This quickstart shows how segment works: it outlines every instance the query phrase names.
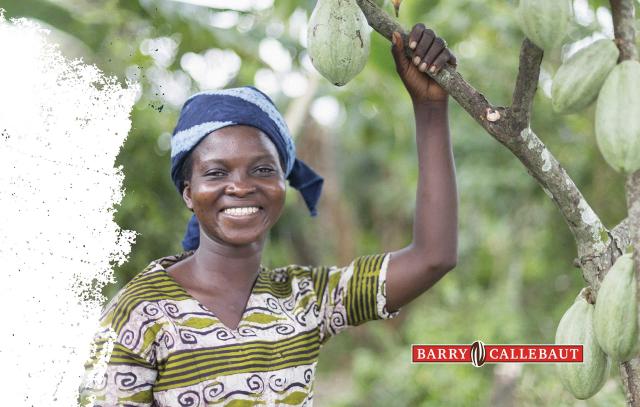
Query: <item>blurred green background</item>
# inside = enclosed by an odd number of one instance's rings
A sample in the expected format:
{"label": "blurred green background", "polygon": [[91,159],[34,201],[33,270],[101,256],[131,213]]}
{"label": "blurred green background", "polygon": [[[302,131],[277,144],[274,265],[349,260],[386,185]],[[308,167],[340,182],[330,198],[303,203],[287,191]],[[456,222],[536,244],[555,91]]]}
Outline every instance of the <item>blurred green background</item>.
{"label": "blurred green background", "polygon": [[[317,218],[310,218],[298,193],[289,189],[285,213],[272,231],[263,263],[271,267],[294,263],[346,265],[355,256],[399,249],[410,242],[417,174],[412,104],[395,71],[389,42],[373,32],[371,57],[364,71],[345,87],[336,88],[313,71],[306,53],[306,25],[315,0],[180,0],[1,0],[6,17],[28,16],[48,27],[66,56],[80,58],[121,79],[140,82],[143,89],[132,113],[133,127],[117,161],[125,173],[126,195],[114,216],[121,227],[139,232],[128,263],[117,269],[118,284],[105,287],[104,294],[109,298],[153,259],[181,251],[180,241],[190,215],[169,179],[170,136],[182,103],[193,91],[253,84],[271,95],[295,132],[299,155],[325,177],[325,189]],[[552,365],[486,365],[479,370],[469,365],[410,365],[411,343],[553,343],[557,323],[584,284],[579,270],[571,266],[575,253],[574,241],[554,204],[511,154],[489,136],[452,100],[450,117],[459,192],[459,265],[431,290],[405,308],[394,321],[366,323],[331,340],[320,357],[314,398],[318,406],[611,406],[625,403],[616,366],[601,393],[587,401],[578,401],[562,388]],[[517,25],[514,1],[430,0],[403,0],[399,20],[406,29],[421,21],[445,38],[459,60],[459,72],[496,105],[509,105],[516,75],[519,49],[523,36]],[[563,56],[545,55],[531,126],[564,166],[608,228],[625,218],[624,177],[611,171],[598,153],[593,132],[593,106],[579,115],[559,116],[552,112],[549,98],[550,80]],[[572,41],[612,35],[610,14],[604,1],[576,0]]]}

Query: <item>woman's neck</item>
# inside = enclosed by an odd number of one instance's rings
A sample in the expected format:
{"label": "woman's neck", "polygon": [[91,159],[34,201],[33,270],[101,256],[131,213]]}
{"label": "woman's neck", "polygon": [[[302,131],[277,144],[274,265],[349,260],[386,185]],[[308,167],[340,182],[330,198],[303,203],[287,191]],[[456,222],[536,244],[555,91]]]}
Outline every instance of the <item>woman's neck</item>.
{"label": "woman's neck", "polygon": [[250,288],[255,280],[260,268],[264,239],[247,245],[239,246],[230,246],[201,236],[200,245],[189,260],[193,281],[201,288],[209,292],[222,289],[228,292],[243,291]]}

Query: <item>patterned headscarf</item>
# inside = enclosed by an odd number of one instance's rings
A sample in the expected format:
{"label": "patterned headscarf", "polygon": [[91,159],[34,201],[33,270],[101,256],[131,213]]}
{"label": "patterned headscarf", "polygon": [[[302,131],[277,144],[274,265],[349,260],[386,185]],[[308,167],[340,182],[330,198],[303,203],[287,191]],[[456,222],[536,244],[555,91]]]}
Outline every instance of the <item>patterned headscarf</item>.
{"label": "patterned headscarf", "polygon": [[[321,193],[323,179],[302,161],[296,158],[294,143],[284,119],[268,96],[252,86],[197,93],[188,99],[183,107],[171,140],[171,178],[181,195],[184,188],[184,181],[181,177],[183,163],[200,141],[213,131],[229,126],[238,125],[252,126],[264,132],[274,144],[284,165],[285,177],[293,188],[299,190],[312,216],[317,216],[316,206]],[[194,214],[189,222],[182,244],[185,250],[195,250],[199,245],[199,227],[197,219]]]}

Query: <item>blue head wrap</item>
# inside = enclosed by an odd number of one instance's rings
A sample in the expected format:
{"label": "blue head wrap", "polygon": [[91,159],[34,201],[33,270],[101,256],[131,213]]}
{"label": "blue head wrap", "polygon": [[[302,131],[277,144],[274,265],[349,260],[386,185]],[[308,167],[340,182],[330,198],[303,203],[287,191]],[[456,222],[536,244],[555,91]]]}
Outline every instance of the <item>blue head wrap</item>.
{"label": "blue head wrap", "polygon": [[[184,161],[202,139],[215,130],[234,125],[246,125],[254,127],[264,132],[274,144],[284,165],[285,178],[288,179],[290,185],[300,191],[312,216],[317,215],[316,206],[322,190],[323,179],[302,161],[296,158],[294,143],[284,119],[268,96],[252,86],[197,93],[188,99],[183,107],[171,140],[171,177],[181,195],[184,187],[181,175]],[[194,214],[189,222],[182,244],[185,250],[195,250],[199,245],[199,227],[197,219]]]}

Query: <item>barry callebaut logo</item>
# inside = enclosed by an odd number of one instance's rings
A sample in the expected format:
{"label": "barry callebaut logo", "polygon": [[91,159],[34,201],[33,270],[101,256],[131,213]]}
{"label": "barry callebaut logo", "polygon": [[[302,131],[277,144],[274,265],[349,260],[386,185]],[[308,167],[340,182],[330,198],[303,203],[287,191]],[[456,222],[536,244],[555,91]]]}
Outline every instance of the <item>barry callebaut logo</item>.
{"label": "barry callebaut logo", "polygon": [[480,367],[487,363],[581,363],[583,359],[583,345],[536,345],[532,344],[520,345],[486,345],[481,341],[477,340],[470,345],[412,345],[412,363],[470,363],[475,367]]}

